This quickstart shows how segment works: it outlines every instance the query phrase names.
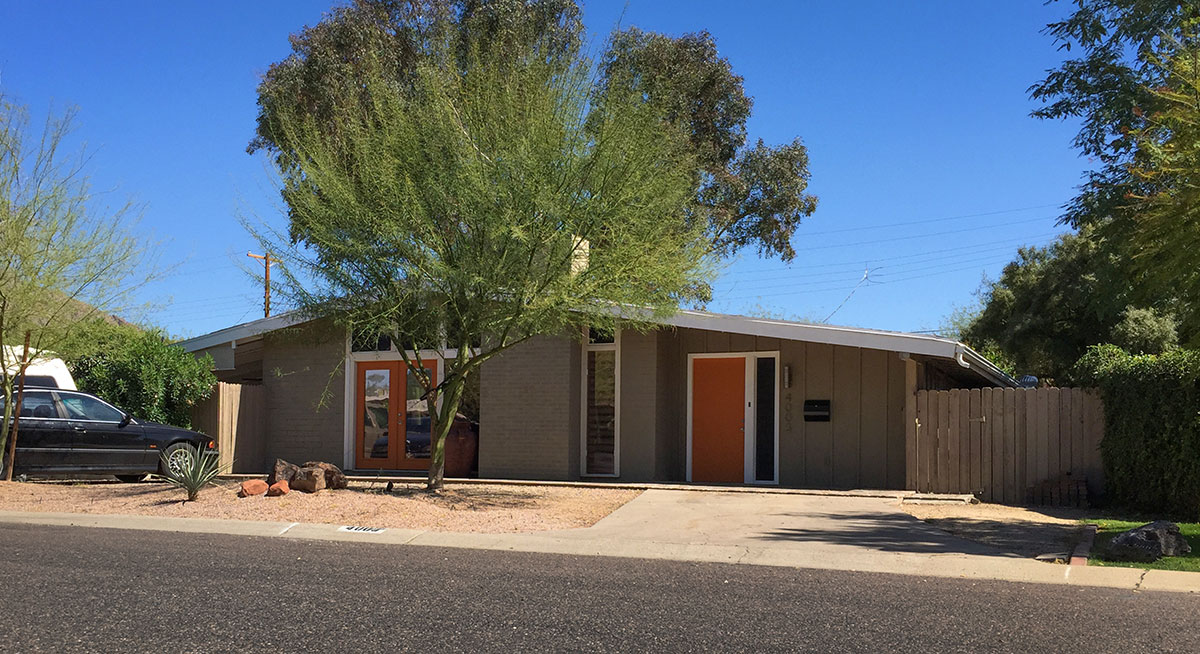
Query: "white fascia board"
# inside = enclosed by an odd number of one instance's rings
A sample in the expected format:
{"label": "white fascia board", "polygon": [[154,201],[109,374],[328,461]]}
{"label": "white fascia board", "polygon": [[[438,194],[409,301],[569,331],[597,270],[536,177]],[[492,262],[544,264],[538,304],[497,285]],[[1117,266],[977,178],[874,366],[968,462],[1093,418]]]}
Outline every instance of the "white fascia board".
{"label": "white fascia board", "polygon": [[925,335],[847,327],[788,322],[750,317],[715,314],[693,311],[681,311],[658,322],[678,327],[710,330],[774,338],[902,352],[947,358],[954,358],[961,344],[951,340]]}
{"label": "white fascia board", "polygon": [[211,348],[219,345],[232,343],[268,332],[292,326],[306,320],[297,312],[290,312],[253,321],[218,330],[204,335],[181,341],[177,344],[190,352]]}
{"label": "white fascia board", "polygon": [[1000,386],[1016,387],[1017,382],[985,358],[964,344],[952,340],[929,335],[817,324],[798,323],[759,318],[682,310],[671,316],[655,322],[671,326],[853,347],[891,351],[957,360],[960,354],[971,370]]}

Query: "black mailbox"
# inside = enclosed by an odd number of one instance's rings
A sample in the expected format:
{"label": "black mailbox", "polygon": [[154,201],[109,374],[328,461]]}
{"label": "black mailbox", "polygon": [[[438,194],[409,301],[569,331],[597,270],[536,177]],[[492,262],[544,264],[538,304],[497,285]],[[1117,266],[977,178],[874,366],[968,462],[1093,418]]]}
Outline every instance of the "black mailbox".
{"label": "black mailbox", "polygon": [[831,404],[830,400],[806,400],[804,403],[804,422],[829,422],[831,414]]}

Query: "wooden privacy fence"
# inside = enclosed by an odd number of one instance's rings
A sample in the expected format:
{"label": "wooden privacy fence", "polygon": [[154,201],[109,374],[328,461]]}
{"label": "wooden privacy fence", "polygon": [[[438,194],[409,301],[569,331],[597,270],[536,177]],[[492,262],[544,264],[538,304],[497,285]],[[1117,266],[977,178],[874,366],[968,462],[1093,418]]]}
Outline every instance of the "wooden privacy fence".
{"label": "wooden privacy fence", "polygon": [[985,388],[942,391],[918,391],[916,401],[917,427],[915,431],[915,465],[909,468],[915,478],[909,486],[923,492],[974,493],[984,501],[1014,504],[1086,504],[1085,492],[1093,496],[1102,492],[1103,474],[1099,446],[1103,433],[1103,405],[1096,393],[1080,388],[1045,388],[1031,389]]}
{"label": "wooden privacy fence", "polygon": [[263,432],[265,428],[265,394],[263,385],[237,384],[220,382],[209,398],[192,408],[192,425],[194,429],[217,439],[221,466],[228,466],[234,472],[259,472],[265,456]]}

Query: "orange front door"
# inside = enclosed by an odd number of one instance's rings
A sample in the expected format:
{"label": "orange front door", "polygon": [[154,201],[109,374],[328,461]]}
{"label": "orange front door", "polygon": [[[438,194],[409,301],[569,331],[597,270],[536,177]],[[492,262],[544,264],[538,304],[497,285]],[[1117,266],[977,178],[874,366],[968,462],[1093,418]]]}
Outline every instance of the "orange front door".
{"label": "orange front door", "polygon": [[[357,362],[355,464],[356,468],[369,468],[403,470],[424,470],[429,468],[431,423],[422,394],[423,390],[416,378],[403,361]],[[433,382],[436,383],[437,368],[436,361],[424,361]]]}
{"label": "orange front door", "polygon": [[691,480],[701,482],[744,483],[746,358],[738,357],[698,358],[692,359],[692,461]]}

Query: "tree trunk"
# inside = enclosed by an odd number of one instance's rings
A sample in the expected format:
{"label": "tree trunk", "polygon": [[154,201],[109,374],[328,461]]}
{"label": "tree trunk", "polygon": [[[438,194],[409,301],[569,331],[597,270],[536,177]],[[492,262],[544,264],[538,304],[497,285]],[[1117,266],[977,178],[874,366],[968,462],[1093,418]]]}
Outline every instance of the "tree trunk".
{"label": "tree trunk", "polygon": [[[20,408],[23,403],[23,396],[25,385],[25,376],[29,363],[29,352],[31,333],[26,331],[24,341],[24,347],[22,357],[18,367],[18,374],[22,377],[16,394],[15,401],[9,401],[5,403],[5,431],[7,431],[7,448],[1,451],[5,452],[3,467],[5,481],[11,481],[13,469],[15,462],[15,447],[18,434],[18,429],[20,414]],[[7,427],[10,416],[12,421],[11,428]]]}
{"label": "tree trunk", "polygon": [[464,389],[464,378],[457,377],[445,387],[445,396],[440,411],[436,405],[437,393],[431,393],[427,400],[428,410],[431,416],[431,458],[426,490],[439,491],[444,487],[445,449],[446,439],[457,415]]}

